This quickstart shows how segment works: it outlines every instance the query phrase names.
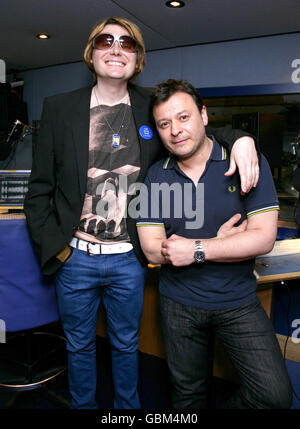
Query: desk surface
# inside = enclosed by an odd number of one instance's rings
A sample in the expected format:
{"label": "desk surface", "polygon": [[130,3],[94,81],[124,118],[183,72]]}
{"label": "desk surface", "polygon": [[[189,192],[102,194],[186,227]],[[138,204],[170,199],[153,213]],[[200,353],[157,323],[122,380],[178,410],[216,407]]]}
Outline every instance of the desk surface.
{"label": "desk surface", "polygon": [[260,278],[256,279],[258,284],[262,284],[280,281],[296,279],[300,278],[300,239],[293,239],[289,240],[277,241],[272,251],[268,254],[257,257],[255,269]]}
{"label": "desk surface", "polygon": [[0,220],[4,220],[19,219],[26,219],[25,214],[23,212],[17,213],[2,213],[0,210]]}

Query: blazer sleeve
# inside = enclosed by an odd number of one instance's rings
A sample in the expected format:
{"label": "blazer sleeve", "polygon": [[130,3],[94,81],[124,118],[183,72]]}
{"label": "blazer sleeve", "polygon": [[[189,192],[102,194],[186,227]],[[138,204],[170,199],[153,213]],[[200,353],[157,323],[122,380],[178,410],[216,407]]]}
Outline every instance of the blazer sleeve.
{"label": "blazer sleeve", "polygon": [[230,150],[231,150],[235,141],[241,137],[248,136],[253,138],[255,142],[257,152],[260,153],[260,151],[257,140],[256,140],[255,136],[254,136],[247,132],[242,130],[229,128],[227,127],[214,128],[214,127],[207,126],[206,128],[206,132],[207,136],[212,134],[221,145]]}
{"label": "blazer sleeve", "polygon": [[43,232],[45,225],[51,225],[51,228],[55,233],[60,246],[63,241],[62,233],[58,225],[53,204],[53,198],[56,186],[54,144],[54,117],[50,107],[49,99],[45,99],[42,113],[40,129],[37,143],[34,149],[31,173],[27,192],[24,203],[24,210],[30,235],[38,258],[41,264],[43,264],[43,259],[44,247],[46,246],[45,239]]}

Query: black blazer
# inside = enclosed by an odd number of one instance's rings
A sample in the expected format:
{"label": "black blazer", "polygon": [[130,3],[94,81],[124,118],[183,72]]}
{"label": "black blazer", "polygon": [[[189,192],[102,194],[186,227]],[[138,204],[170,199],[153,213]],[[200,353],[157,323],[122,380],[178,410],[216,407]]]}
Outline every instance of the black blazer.
{"label": "black blazer", "polygon": [[[69,243],[80,219],[85,195],[88,165],[90,108],[90,101],[92,86],[75,91],[46,98],[44,103],[38,142],[35,148],[29,187],[24,204],[24,209],[31,238],[43,273],[49,275],[54,274],[62,264],[55,255]],[[128,89],[140,146],[141,166],[138,182],[143,182],[148,169],[154,162],[165,154],[164,149],[154,126],[149,117],[149,105],[150,91],[129,83]],[[213,129],[213,133],[219,142],[230,148],[236,139],[248,133],[224,129]],[[142,264],[146,264],[146,260],[140,248],[134,219],[127,217],[127,224],[128,232],[138,258]],[[149,140],[144,140],[137,131],[143,125],[149,126],[153,132],[153,138]]]}

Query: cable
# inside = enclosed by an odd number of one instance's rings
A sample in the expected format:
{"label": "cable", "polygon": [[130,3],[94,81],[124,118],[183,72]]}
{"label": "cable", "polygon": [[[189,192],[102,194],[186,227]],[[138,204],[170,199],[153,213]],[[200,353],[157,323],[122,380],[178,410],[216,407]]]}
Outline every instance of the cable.
{"label": "cable", "polygon": [[[285,281],[281,281],[280,284],[283,286],[285,286],[288,292],[288,301],[287,314],[286,312],[287,318],[287,336],[285,341],[284,348],[283,356],[285,361],[287,360],[286,355],[288,341],[290,337],[290,318],[291,298],[291,292],[286,282]],[[292,382],[291,384],[292,390],[294,395],[300,403],[300,399],[299,397],[295,391],[293,387]]]}

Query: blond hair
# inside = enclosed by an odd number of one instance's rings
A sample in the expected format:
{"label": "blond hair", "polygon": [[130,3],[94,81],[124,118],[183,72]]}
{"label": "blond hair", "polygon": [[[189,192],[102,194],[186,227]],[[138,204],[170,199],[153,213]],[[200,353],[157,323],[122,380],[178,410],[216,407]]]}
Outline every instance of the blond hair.
{"label": "blond hair", "polygon": [[96,73],[92,61],[93,44],[93,40],[96,36],[102,32],[105,26],[111,24],[120,26],[127,30],[130,35],[136,40],[137,44],[137,62],[135,72],[129,81],[134,81],[138,75],[143,69],[145,65],[145,48],[144,43],[140,29],[133,23],[126,19],[122,18],[115,17],[111,17],[103,20],[95,25],[89,37],[86,47],[84,51],[84,61],[87,66],[93,73],[95,80],[96,78]]}

